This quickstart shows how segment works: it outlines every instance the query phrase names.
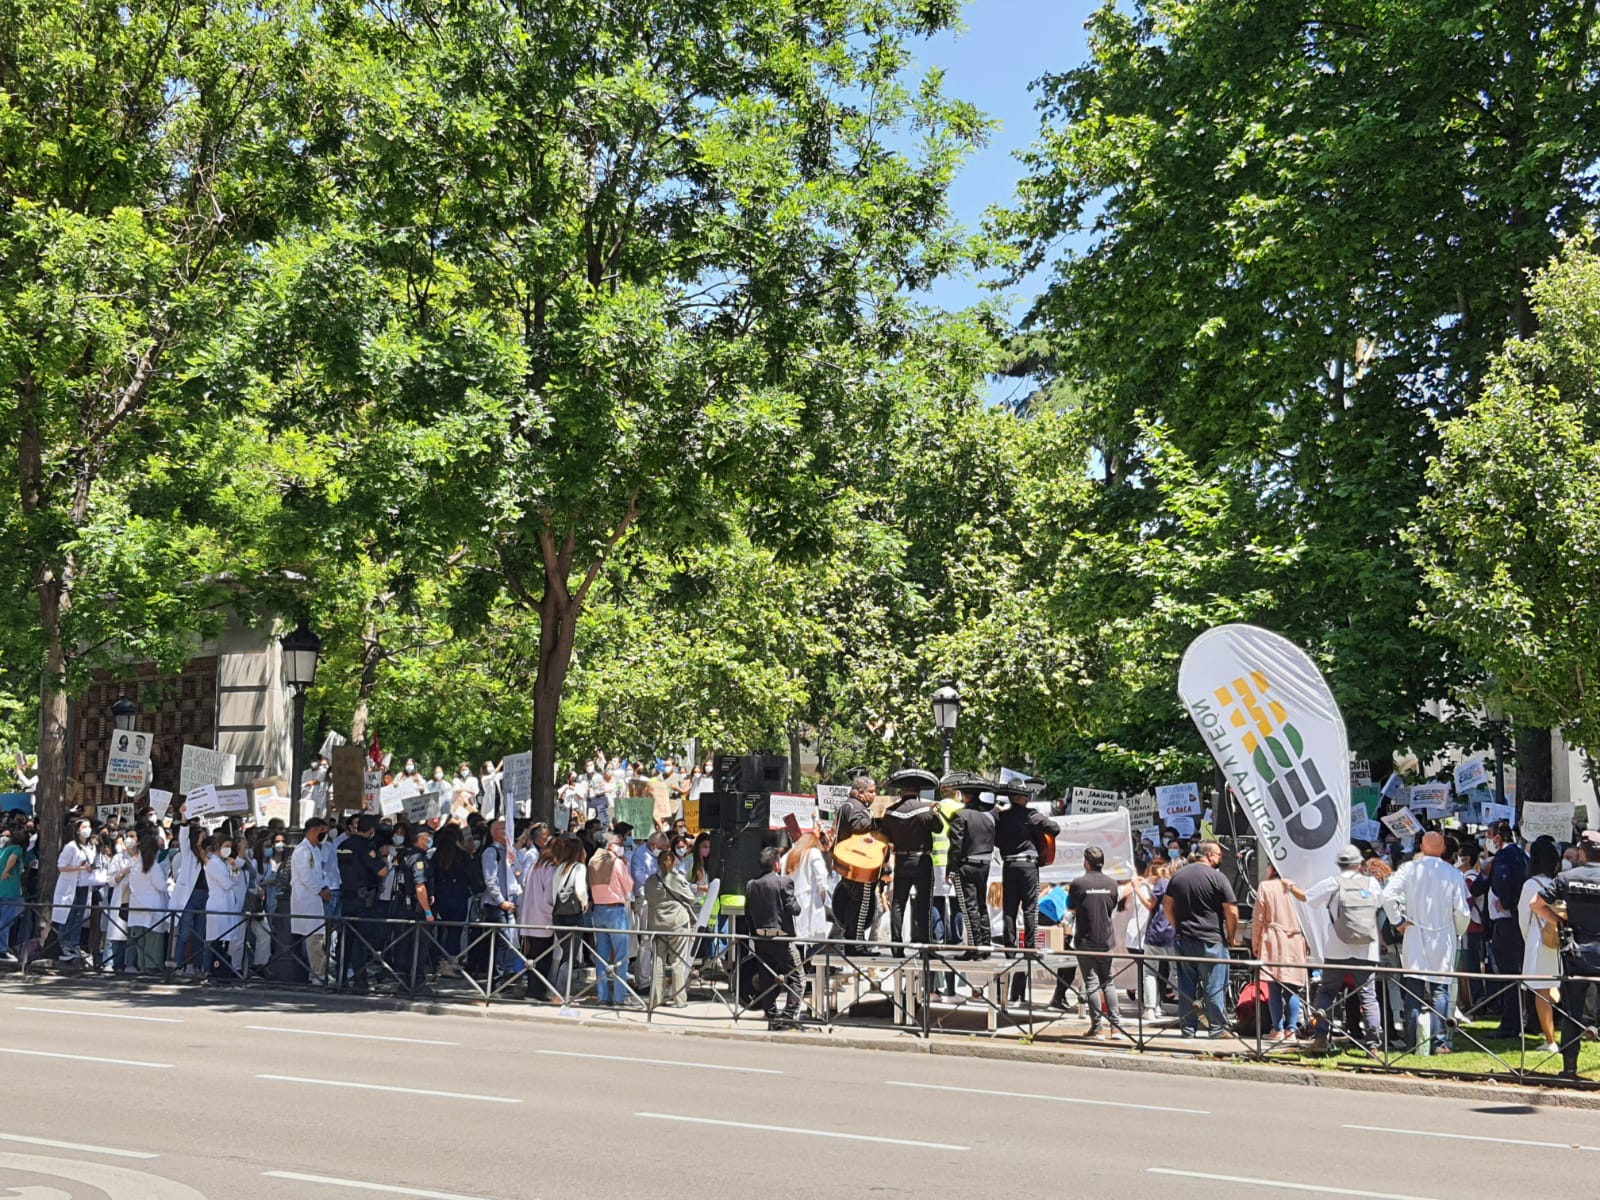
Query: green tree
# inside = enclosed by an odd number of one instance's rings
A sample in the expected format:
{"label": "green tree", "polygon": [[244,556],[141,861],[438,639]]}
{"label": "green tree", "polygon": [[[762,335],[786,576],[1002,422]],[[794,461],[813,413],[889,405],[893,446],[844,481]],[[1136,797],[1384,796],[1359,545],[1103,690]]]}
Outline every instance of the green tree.
{"label": "green tree", "polygon": [[1429,588],[1424,618],[1450,632],[1494,676],[1496,696],[1513,718],[1530,724],[1561,727],[1568,741],[1600,757],[1600,622],[1592,599],[1600,572],[1600,255],[1574,244],[1541,275],[1530,296],[1538,334],[1510,342],[1493,363],[1485,390],[1463,414],[1440,425],[1440,451],[1428,468],[1429,487],[1411,540]]}

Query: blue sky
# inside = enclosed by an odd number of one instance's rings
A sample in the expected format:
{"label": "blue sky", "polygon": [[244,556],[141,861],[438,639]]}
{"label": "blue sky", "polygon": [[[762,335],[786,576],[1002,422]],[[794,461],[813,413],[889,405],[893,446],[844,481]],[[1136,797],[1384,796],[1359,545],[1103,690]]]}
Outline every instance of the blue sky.
{"label": "blue sky", "polygon": [[[989,145],[971,159],[953,187],[951,199],[956,215],[963,223],[975,227],[989,205],[1008,202],[1023,170],[1013,155],[1030,144],[1038,130],[1038,117],[1029,84],[1041,75],[1079,65],[1087,57],[1084,24],[1099,3],[1088,0],[970,0],[964,12],[965,31],[933,38],[919,49],[918,65],[944,67],[946,93],[972,102],[1000,124]],[[942,282],[930,292],[930,300],[948,308],[962,308],[986,297],[977,280],[953,279]],[[1020,292],[1010,315],[1020,319],[1030,296]]]}

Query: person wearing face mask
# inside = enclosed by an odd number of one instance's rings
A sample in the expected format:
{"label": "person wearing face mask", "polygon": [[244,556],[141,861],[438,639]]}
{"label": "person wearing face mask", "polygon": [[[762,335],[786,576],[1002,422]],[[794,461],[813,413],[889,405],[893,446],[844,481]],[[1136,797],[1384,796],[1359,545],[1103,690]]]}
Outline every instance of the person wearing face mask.
{"label": "person wearing face mask", "polygon": [[136,859],[136,839],[132,829],[111,836],[109,850],[110,857],[106,867],[108,894],[106,902],[106,944],[112,971],[121,973],[127,970],[129,885],[130,872]]}
{"label": "person wearing face mask", "polygon": [[479,805],[480,811],[489,819],[505,815],[500,804],[503,792],[503,759],[501,766],[497,768],[493,762],[487,761],[483,763],[481,771],[476,780]]}
{"label": "person wearing face mask", "polygon": [[170,878],[166,864],[160,860],[160,841],[153,831],[146,831],[138,840],[135,860],[128,878],[130,942],[128,968],[134,972],[154,972],[162,970],[164,945],[168,923],[167,912],[170,902]]}
{"label": "person wearing face mask", "polygon": [[345,973],[355,991],[364,992],[367,988],[366,972],[380,929],[376,922],[379,887],[390,873],[375,842],[377,818],[364,812],[355,819],[347,837],[339,846],[336,853],[347,919],[344,927],[347,934],[342,959]]}
{"label": "person wearing face mask", "polygon": [[307,821],[304,828],[304,838],[291,857],[291,887],[290,892],[291,932],[299,941],[312,986],[323,986],[327,983],[326,917],[324,906],[331,894],[326,885],[320,845],[326,834],[327,822],[319,816]]}
{"label": "person wearing face mask", "polygon": [[11,934],[23,912],[22,883],[24,870],[25,842],[21,842],[8,830],[0,832],[0,961],[15,962],[17,957],[11,950]]}
{"label": "person wearing face mask", "polygon": [[430,780],[424,790],[431,796],[430,805],[431,811],[437,812],[441,819],[447,819],[452,816],[454,790],[446,777],[445,769],[441,766],[435,766]]}
{"label": "person wearing face mask", "polygon": [[247,857],[254,881],[250,907],[254,915],[250,926],[251,946],[248,961],[253,973],[262,973],[270,961],[273,952],[272,919],[277,910],[279,862],[274,852],[274,837],[267,829],[257,829],[249,836]]}
{"label": "person wearing face mask", "polygon": [[242,862],[235,855],[236,840],[230,831],[221,831],[201,843],[206,854],[205,870],[208,889],[206,903],[206,939],[208,946],[208,972],[212,977],[237,978],[242,975],[244,942],[247,919],[245,911],[247,881]]}
{"label": "person wearing face mask", "polygon": [[60,956],[63,961],[76,961],[84,957],[81,946],[84,925],[91,899],[96,852],[91,843],[91,824],[81,819],[74,825],[73,838],[63,846],[58,857],[58,874],[51,917],[52,924],[59,928]]}

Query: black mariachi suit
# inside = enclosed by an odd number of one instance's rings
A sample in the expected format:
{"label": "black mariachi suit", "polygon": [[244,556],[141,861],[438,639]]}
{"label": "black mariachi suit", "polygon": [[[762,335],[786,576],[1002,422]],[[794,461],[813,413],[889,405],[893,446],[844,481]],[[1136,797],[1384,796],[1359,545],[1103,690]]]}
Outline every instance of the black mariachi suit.
{"label": "black mariachi suit", "polygon": [[799,959],[794,947],[796,932],[795,918],[800,908],[794,889],[794,878],[770,872],[746,886],[745,915],[754,936],[754,952],[762,970],[758,979],[757,993],[769,1018],[776,1014],[780,981],[786,998],[784,1015],[791,1018],[798,1012],[802,999]]}
{"label": "black mariachi suit", "polygon": [[[1034,949],[1037,945],[1039,872],[1035,838],[1040,831],[1059,833],[1058,825],[1025,804],[1015,802],[995,814],[995,845],[1002,858],[1002,879],[1004,914],[1004,940],[1008,947]],[[1027,981],[1027,971],[1020,970],[1012,976],[1011,995],[1014,1000],[1022,999]],[[1017,929],[1019,912],[1022,918],[1022,930]]]}
{"label": "black mariachi suit", "polygon": [[888,810],[880,824],[894,851],[890,941],[895,942],[902,940],[906,908],[911,907],[911,942],[925,945],[929,939],[933,876],[932,856],[935,809],[933,804],[920,798],[912,798],[898,803]]}
{"label": "black mariachi suit", "polygon": [[[843,939],[847,942],[846,951],[859,953],[874,915],[873,908],[876,898],[876,885],[869,885],[842,878],[835,888],[832,901],[834,916],[841,928]],[[836,813],[837,840],[872,831],[874,823],[870,810],[852,795],[841,803]]]}
{"label": "black mariachi suit", "polygon": [[995,842],[995,817],[991,806],[979,806],[976,800],[971,801],[952,817],[950,839],[950,868],[955,884],[954,893],[962,913],[964,937],[968,946],[989,946],[992,940],[987,904],[987,887]]}

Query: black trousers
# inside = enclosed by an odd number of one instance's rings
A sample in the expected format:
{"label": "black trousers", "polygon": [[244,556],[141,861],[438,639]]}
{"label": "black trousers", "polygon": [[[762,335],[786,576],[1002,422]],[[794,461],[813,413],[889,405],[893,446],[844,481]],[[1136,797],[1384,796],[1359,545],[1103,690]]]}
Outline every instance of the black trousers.
{"label": "black trousers", "polygon": [[757,937],[753,942],[758,969],[755,982],[757,999],[769,1017],[776,1013],[780,996],[785,999],[784,1014],[790,1016],[798,1014],[803,996],[799,958],[789,941]]}
{"label": "black trousers", "polygon": [[964,862],[954,871],[956,886],[954,890],[957,903],[960,910],[965,944],[969,946],[989,946],[992,940],[987,904],[987,888],[989,873],[989,862]]}
{"label": "black trousers", "polygon": [[[1494,958],[1496,975],[1521,975],[1525,945],[1518,920],[1514,918],[1498,918],[1491,922],[1491,946]],[[1516,983],[1504,984],[1500,1000],[1500,1026],[1502,1030],[1515,1030],[1520,1037],[1524,1018],[1519,1003],[1520,985]],[[1527,1011],[1534,1010],[1530,1004]]]}
{"label": "black trousers", "polygon": [[[1038,905],[1038,890],[1039,882],[1037,861],[1031,858],[1005,859],[1002,865],[1003,910],[1004,914],[1004,938],[1007,946],[1032,949],[1037,947]],[[1013,1000],[1021,1000],[1026,993],[1030,968],[1024,963],[1015,968],[1011,978],[1010,993]],[[1021,929],[1017,926],[1020,915]]]}
{"label": "black trousers", "polygon": [[1600,995],[1600,942],[1579,942],[1574,949],[1562,954],[1561,994],[1559,1007],[1561,1048],[1564,1070],[1570,1074],[1576,1071],[1584,1032],[1587,1026],[1586,1007],[1592,993]]}
{"label": "black trousers", "polygon": [[845,947],[846,953],[860,953],[864,948],[864,943],[874,915],[873,906],[876,901],[876,884],[864,884],[842,878],[835,889],[832,902],[834,915],[842,930],[842,938],[849,944]]}
{"label": "black trousers", "polygon": [[905,912],[909,904],[911,913],[911,942],[925,945],[929,940],[933,877],[932,859],[925,855],[896,856],[891,897],[891,941],[898,942],[902,939]]}

